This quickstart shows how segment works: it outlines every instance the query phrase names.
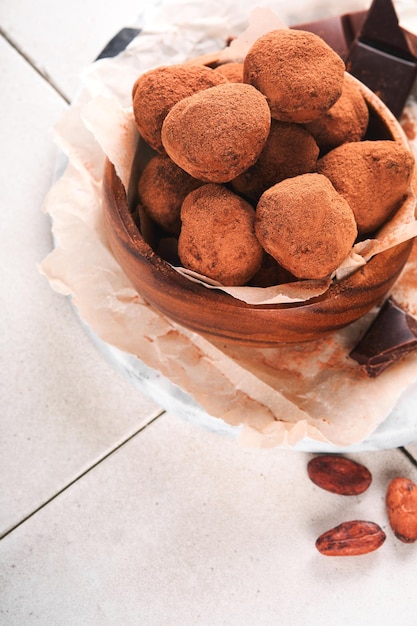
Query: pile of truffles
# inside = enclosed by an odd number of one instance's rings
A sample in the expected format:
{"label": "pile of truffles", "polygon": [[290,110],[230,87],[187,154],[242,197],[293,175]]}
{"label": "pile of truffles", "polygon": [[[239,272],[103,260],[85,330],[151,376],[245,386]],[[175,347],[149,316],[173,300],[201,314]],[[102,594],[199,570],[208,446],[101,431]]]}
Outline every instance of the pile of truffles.
{"label": "pile of truffles", "polygon": [[138,183],[139,206],[160,232],[159,241],[169,239],[175,242],[175,257],[185,267],[224,285],[267,286],[300,279],[320,279],[330,276],[348,255],[358,237],[370,236],[385,223],[400,205],[410,185],[414,161],[409,151],[392,140],[366,140],[369,117],[368,108],[360,90],[353,81],[347,80],[343,60],[318,36],[306,31],[279,29],[260,37],[249,50],[243,63],[225,64],[213,69],[202,65],[188,64],[159,67],[140,76],[133,87],[133,110],[139,133],[155,153],[143,170]]}

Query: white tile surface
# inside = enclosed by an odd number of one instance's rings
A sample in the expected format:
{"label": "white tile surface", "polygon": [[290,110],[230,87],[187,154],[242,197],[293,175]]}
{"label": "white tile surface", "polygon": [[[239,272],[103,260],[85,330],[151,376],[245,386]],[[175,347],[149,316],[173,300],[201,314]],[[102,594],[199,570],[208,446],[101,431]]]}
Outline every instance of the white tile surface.
{"label": "white tile surface", "polygon": [[[416,478],[416,472],[399,451],[355,455],[356,459],[365,462],[374,475],[373,485],[360,497],[343,497],[325,492],[309,482],[306,473],[307,454],[280,451],[263,453],[239,449],[232,441],[198,429],[166,413],[0,543],[0,557],[4,579],[0,583],[0,606],[7,626],[26,624],[168,625],[199,626],[285,625],[298,626],[319,624],[368,626],[383,625],[414,626],[417,613],[416,578],[417,546],[399,543],[388,528],[384,505],[384,487],[392,476],[408,472]],[[321,556],[313,545],[319,533],[346,519],[374,520],[387,531],[387,541],[378,551],[361,557],[333,558]]]}
{"label": "white tile surface", "polygon": [[[39,209],[52,180],[55,156],[48,130],[67,106],[54,90],[0,36],[0,59],[2,140],[0,144],[0,207],[2,212],[0,263],[2,285],[0,304],[0,535],[30,516],[0,541],[0,623],[9,626],[98,626],[172,626],[323,626],[417,626],[417,545],[405,545],[396,540],[389,529],[384,506],[385,485],[394,475],[405,475],[417,482],[417,467],[399,450],[354,455],[371,469],[375,480],[368,491],[358,498],[341,498],[312,486],[306,475],[307,454],[281,451],[242,451],[234,442],[183,423],[171,415],[164,414],[121,447],[116,448],[159,413],[159,408],[140,394],[103,359],[79,325],[67,300],[53,293],[35,267],[51,247],[49,222]],[[1,0],[0,27],[70,99],[78,87],[78,74],[121,27],[129,25],[146,5],[130,0],[114,3]],[[387,540],[378,552],[362,557],[339,559],[322,557],[313,547],[317,535],[344,520],[356,518],[375,520],[387,533]],[[416,444],[406,449],[417,458]],[[320,10],[327,11],[328,3],[319,1]],[[341,11],[339,2],[329,12]],[[290,8],[298,10],[298,0]]]}
{"label": "white tile surface", "polygon": [[52,181],[55,153],[49,134],[50,127],[62,114],[66,105],[11,47],[0,38],[0,45],[2,97],[0,103],[0,118],[2,122],[2,140],[0,144],[0,203],[2,214],[0,260],[2,287],[0,294],[0,368],[1,426],[0,449],[0,535],[52,495],[161,410],[143,397],[106,363],[93,346],[76,319],[68,301],[53,293],[46,281],[38,272],[37,265],[51,248],[50,223],[41,211],[42,200]]}
{"label": "white tile surface", "polygon": [[144,7],[142,2],[136,2],[132,0],[119,0],[116,4],[107,0],[98,4],[95,0],[85,0],[78,2],[63,0],[58,3],[53,0],[39,0],[35,2],[28,0],[3,0],[0,4],[0,24],[7,34],[18,46],[27,55],[34,61],[41,71],[48,75],[70,100],[79,89],[79,73],[85,66],[90,64],[119,29],[133,24]]}

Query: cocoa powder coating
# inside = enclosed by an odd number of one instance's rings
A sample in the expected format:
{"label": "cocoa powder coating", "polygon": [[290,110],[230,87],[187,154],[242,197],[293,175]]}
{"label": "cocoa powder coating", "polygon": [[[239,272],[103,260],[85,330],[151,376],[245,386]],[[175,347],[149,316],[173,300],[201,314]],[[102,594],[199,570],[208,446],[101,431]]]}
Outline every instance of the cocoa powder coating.
{"label": "cocoa powder coating", "polygon": [[178,245],[178,254],[184,266],[219,282],[225,285],[243,285],[256,273],[261,264],[263,252],[254,232],[255,211],[247,202],[221,185],[207,184],[188,194],[183,203],[181,211],[182,227]]}
{"label": "cocoa powder coating", "polygon": [[331,108],[322,116],[306,125],[306,127],[314,137],[321,150],[327,151],[337,147],[347,142],[360,141],[363,137],[367,129],[369,118],[369,111],[359,86],[349,80],[344,79],[343,87],[341,96]]}
{"label": "cocoa powder coating", "polygon": [[284,268],[270,255],[264,251],[261,265],[259,269],[247,283],[249,286],[256,287],[267,287],[294,282],[298,279]]}
{"label": "cocoa powder coating", "polygon": [[272,120],[271,127],[267,142],[256,163],[250,168],[231,181],[232,186],[236,192],[256,203],[263,192],[284,179],[315,171],[319,153],[319,149],[315,140],[309,132],[300,125]]}
{"label": "cocoa powder coating", "polygon": [[332,107],[341,95],[345,68],[343,61],[321,38],[312,33],[300,30],[280,29],[268,33],[259,38],[248,51],[244,61],[244,81],[255,86],[267,97],[273,118],[284,121],[306,123],[319,117]]}
{"label": "cocoa powder coating", "polygon": [[170,235],[179,236],[178,255],[184,266],[226,285],[269,285],[301,279],[328,278],[349,254],[357,236],[373,232],[391,217],[408,191],[415,162],[409,151],[393,141],[362,141],[368,125],[369,112],[360,87],[346,80],[344,62],[320,37],[307,31],[279,29],[262,36],[253,44],[243,63],[228,63],[213,69],[200,65],[163,66],[142,74],[133,87],[133,109],[139,132],[152,148],[160,153],[145,166],[138,185],[141,210]]}
{"label": "cocoa powder coating", "polygon": [[306,174],[283,181],[264,192],[257,205],[255,227],[256,234],[263,248],[284,267],[298,278],[317,279],[326,277],[332,273],[348,255],[357,235],[357,229],[353,213],[345,199],[336,192],[327,178],[319,173]]}
{"label": "cocoa powder coating", "polygon": [[227,78],[229,82],[233,82],[242,83],[244,82],[243,77],[243,66],[244,68],[243,62],[231,62],[222,64],[215,68],[215,71],[220,73]]}
{"label": "cocoa powder coating", "polygon": [[227,78],[212,69],[202,65],[183,65],[163,66],[150,70],[139,77],[134,84],[132,92],[134,117],[140,134],[153,149],[159,152],[164,152],[161,140],[161,132],[162,124],[168,112],[178,101],[199,91],[227,82]]}
{"label": "cocoa powder coating", "polygon": [[271,120],[269,108],[264,96],[251,85],[234,83],[229,83],[204,90],[180,101],[171,110],[165,119],[162,129],[162,140],[165,150],[175,163],[194,177],[209,182],[223,183],[231,180],[255,163],[266,143],[270,128]]}
{"label": "cocoa powder coating", "polygon": [[182,203],[188,193],[200,186],[204,183],[196,179],[180,168],[166,155],[161,154],[152,158],[145,167],[139,180],[138,189],[139,196],[146,213],[160,226],[169,233],[178,236],[181,228],[180,212]]}
{"label": "cocoa powder coating", "polygon": [[414,160],[410,152],[396,142],[387,140],[373,141],[350,142],[336,148],[318,161],[317,171],[327,177],[332,183],[335,188],[348,202],[354,213],[360,235],[373,232],[386,222],[396,209],[409,188],[414,166]]}

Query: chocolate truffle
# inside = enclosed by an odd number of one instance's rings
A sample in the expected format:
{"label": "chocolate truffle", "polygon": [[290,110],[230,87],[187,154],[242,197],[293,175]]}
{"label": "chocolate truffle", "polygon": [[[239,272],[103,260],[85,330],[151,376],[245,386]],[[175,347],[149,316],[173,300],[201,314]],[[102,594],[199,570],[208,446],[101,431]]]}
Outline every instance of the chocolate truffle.
{"label": "chocolate truffle", "polygon": [[222,64],[215,68],[215,71],[220,73],[227,78],[229,82],[235,82],[240,83],[244,82],[243,79],[243,66],[244,68],[243,62],[230,62]]}
{"label": "chocolate truffle", "polygon": [[170,234],[179,235],[181,226],[180,213],[182,203],[187,194],[203,184],[201,181],[197,180],[180,168],[166,155],[161,154],[152,158],[146,166],[139,180],[138,189],[139,196],[146,212],[154,221]]}
{"label": "chocolate truffle", "polygon": [[260,268],[248,283],[248,286],[259,287],[267,287],[294,282],[298,279],[284,268],[270,255],[264,251],[262,262]]}
{"label": "chocolate truffle", "polygon": [[140,134],[155,151],[164,152],[160,137],[162,124],[168,112],[178,101],[197,92],[216,85],[226,83],[227,79],[219,73],[203,65],[183,64],[185,65],[160,66],[141,75],[134,84],[132,92],[134,117]]}
{"label": "chocolate truffle", "polygon": [[207,184],[190,193],[183,202],[181,211],[182,227],[178,247],[179,256],[184,266],[225,285],[243,285],[256,273],[262,262],[263,251],[255,235],[254,228],[255,213],[250,204],[223,186],[216,184]]}
{"label": "chocolate truffle", "polygon": [[255,86],[267,97],[273,118],[284,121],[302,123],[307,123],[324,114],[337,100],[341,94],[345,67],[341,58],[319,37],[312,33],[300,30],[280,29],[268,33],[259,38],[248,51],[244,61],[244,81]]}
{"label": "chocolate truffle", "polygon": [[263,192],[277,183],[285,179],[302,174],[315,171],[319,153],[319,149],[312,135],[300,125],[272,120],[270,132],[267,142],[256,163],[250,168],[231,181],[234,190],[251,201],[256,203]]}
{"label": "chocolate truffle", "polygon": [[257,206],[255,228],[256,234],[263,248],[290,272],[300,279],[321,279],[331,274],[349,254],[357,234],[357,230],[353,213],[345,199],[337,193],[325,176],[315,173],[311,173],[288,179],[279,183],[268,190],[262,195]]}
{"label": "chocolate truffle", "polygon": [[367,105],[360,89],[358,85],[345,77],[341,96],[331,108],[322,116],[306,125],[306,127],[315,138],[317,143],[322,151],[328,151],[341,145],[348,142],[359,141],[363,138],[368,125],[369,117],[369,113]]}
{"label": "chocolate truffle", "polygon": [[255,163],[266,143],[270,129],[271,119],[268,105],[264,96],[251,85],[234,83],[229,83],[204,90],[180,101],[171,110],[165,119],[162,129],[162,143],[167,153],[177,165],[194,177],[209,182],[223,183],[231,180]]}
{"label": "chocolate truffle", "polygon": [[396,209],[409,189],[414,165],[414,160],[410,152],[400,144],[389,140],[378,140],[346,143],[334,149],[318,161],[317,171],[329,178],[335,188],[347,201],[353,210],[360,234],[371,233],[384,224]]}

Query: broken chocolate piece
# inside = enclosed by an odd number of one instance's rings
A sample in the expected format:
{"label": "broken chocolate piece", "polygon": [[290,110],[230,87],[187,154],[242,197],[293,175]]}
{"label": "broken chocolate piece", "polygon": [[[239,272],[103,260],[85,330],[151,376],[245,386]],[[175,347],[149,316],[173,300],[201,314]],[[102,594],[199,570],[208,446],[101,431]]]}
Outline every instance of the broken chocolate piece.
{"label": "broken chocolate piece", "polygon": [[417,37],[401,28],[398,19],[396,12],[391,0],[374,0],[360,29],[346,59],[346,65],[347,71],[356,77],[378,95],[396,117],[400,116],[408,96],[417,77]]}
{"label": "broken chocolate piece", "polygon": [[360,364],[371,378],[375,378],[390,366],[399,360],[417,349],[417,320],[401,308],[392,298],[388,298],[375,319],[363,337],[351,352],[349,356]]}

